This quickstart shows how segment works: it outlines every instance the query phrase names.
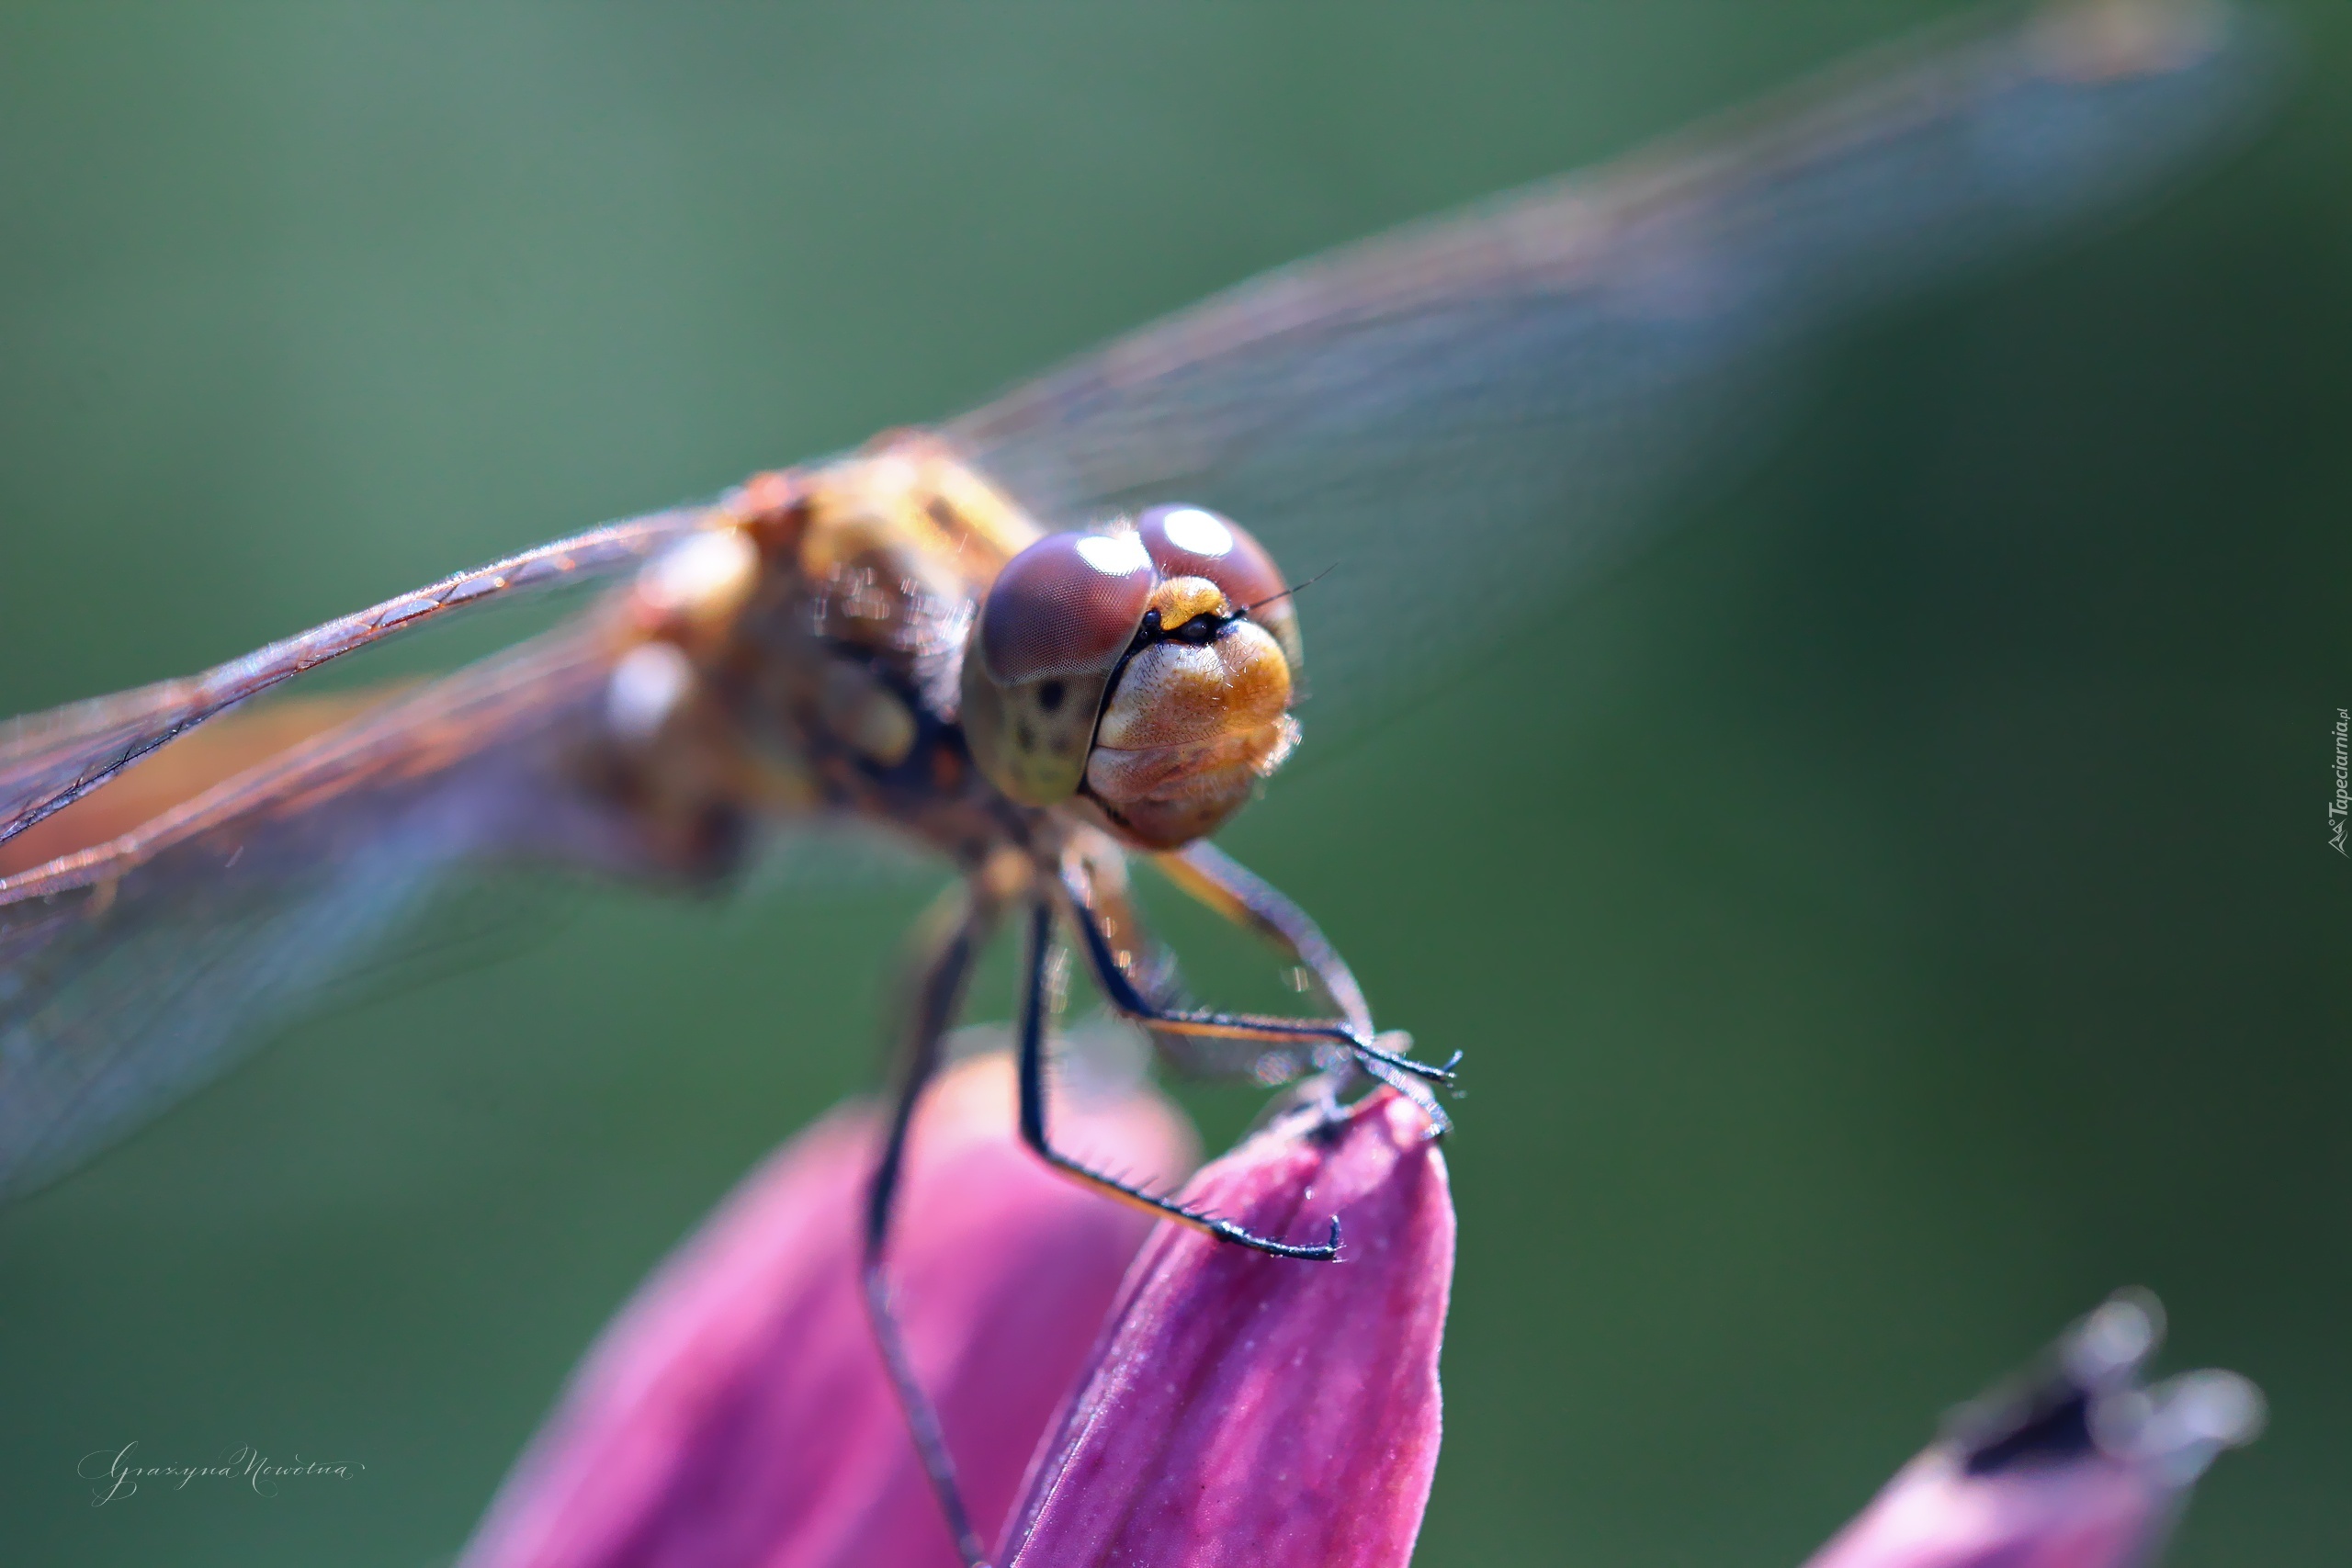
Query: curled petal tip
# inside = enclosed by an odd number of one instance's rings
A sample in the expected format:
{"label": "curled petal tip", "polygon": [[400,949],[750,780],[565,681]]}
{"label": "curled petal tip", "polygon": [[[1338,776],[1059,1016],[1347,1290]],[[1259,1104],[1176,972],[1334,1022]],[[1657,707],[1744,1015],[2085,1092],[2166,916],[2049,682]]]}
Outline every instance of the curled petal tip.
{"label": "curled petal tip", "polygon": [[2196,1479],[2222,1450],[2251,1440],[2263,1424],[2263,1399],[2251,1382],[2233,1373],[2208,1370],[2144,1386],[2141,1373],[2164,1337],[2163,1309],[2149,1292],[2127,1290],[2114,1296],[2068,1329],[2032,1367],[1953,1415],[1939,1439],[1897,1475],[1860,1515],[1811,1561],[1807,1568],[2132,1568],[2154,1559]]}
{"label": "curled petal tip", "polygon": [[1323,1269],[1251,1253],[1174,1226],[1161,1226],[1137,1258],[1091,1368],[1033,1468],[1026,1499],[997,1559],[1013,1568],[1090,1564],[1349,1568],[1391,1568],[1408,1562],[1433,1474],[1441,1427],[1437,1362],[1453,1265],[1454,1224],[1442,1156],[1421,1138],[1419,1111],[1385,1089],[1351,1109],[1329,1138],[1277,1131],[1258,1136],[1199,1173],[1186,1198],[1214,1204],[1257,1234],[1293,1234],[1302,1210],[1333,1210],[1333,1247],[1345,1225],[1348,1269]]}

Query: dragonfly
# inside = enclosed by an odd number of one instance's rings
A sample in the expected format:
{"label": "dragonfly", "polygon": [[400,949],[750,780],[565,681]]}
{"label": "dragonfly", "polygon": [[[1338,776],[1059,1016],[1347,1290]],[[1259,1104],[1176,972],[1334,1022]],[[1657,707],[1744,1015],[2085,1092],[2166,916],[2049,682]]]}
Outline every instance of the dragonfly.
{"label": "dragonfly", "polygon": [[[1132,333],[960,416],[749,479],[714,500],[601,526],[446,578],[197,674],[12,720],[0,744],[0,1201],[51,1182],[227,1069],[328,976],[379,947],[453,874],[555,864],[649,887],[725,883],[791,832],[846,821],[896,835],[956,874],[912,938],[897,1033],[896,1097],[864,1213],[866,1301],[923,1462],[967,1562],[982,1559],[936,1419],[899,1344],[888,1281],[888,1235],[913,1107],[941,1061],[980,950],[1010,923],[1025,938],[1015,1036],[1021,1137],[1051,1166],[1115,1199],[1279,1258],[1329,1260],[1341,1236],[1261,1236],[1069,1156],[1053,1142],[1048,1066],[1067,957],[1181,1069],[1254,1077],[1310,1116],[1378,1084],[1411,1099],[1437,1134],[1460,1057],[1424,1061],[1407,1034],[1376,1027],[1362,986],[1310,917],[1211,841],[1306,739],[1369,724],[1470,671],[1517,626],[1665,517],[1694,480],[1751,458],[1783,412],[1804,349],[1842,322],[2130,209],[2244,136],[2267,99],[2278,51],[2256,19],[2212,5],[2094,0],[1951,30],[1867,57],[1776,98],[1623,159],[1277,270]],[[1143,920],[1129,875],[1138,863],[1260,938],[1307,976],[1325,1010],[1296,1017],[1198,1007]],[[584,583],[599,595],[555,628],[459,671],[371,697],[256,701],[342,656],[498,603]],[[1311,640],[1282,564],[1329,568]]]}

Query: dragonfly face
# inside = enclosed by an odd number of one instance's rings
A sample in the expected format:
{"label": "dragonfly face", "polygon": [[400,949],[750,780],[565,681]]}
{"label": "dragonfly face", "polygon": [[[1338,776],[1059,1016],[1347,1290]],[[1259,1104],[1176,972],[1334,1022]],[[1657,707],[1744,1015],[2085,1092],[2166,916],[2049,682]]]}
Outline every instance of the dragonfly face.
{"label": "dragonfly face", "polygon": [[1288,713],[1300,649],[1295,610],[1269,556],[1238,526],[1200,508],[1159,506],[1099,533],[1053,535],[1016,556],[989,589],[960,680],[966,737],[980,770],[1013,798],[1043,807],[1073,800],[1130,844],[1171,850],[1214,831],[1289,754],[1299,730]]}

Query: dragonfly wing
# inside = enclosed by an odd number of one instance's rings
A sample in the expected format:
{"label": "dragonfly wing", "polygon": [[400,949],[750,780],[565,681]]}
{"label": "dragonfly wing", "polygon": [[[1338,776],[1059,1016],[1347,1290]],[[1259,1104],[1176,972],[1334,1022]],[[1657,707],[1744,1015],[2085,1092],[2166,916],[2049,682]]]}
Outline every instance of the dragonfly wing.
{"label": "dragonfly wing", "polygon": [[627,570],[697,525],[706,514],[688,507],[617,523],[525,551],[305,631],[201,673],[0,723],[0,844],[110,780],[132,761],[226,709],[310,669],[390,636],[484,604],[561,585],[592,581]]}
{"label": "dragonfly wing", "polygon": [[130,765],[113,780],[0,845],[0,879],[22,874],[65,855],[123,837],[211,788],[346,723],[391,694],[394,688],[362,689],[331,694],[261,702],[221,716]]}
{"label": "dragonfly wing", "polygon": [[53,919],[17,919],[0,941],[0,1201],[12,1201],[51,1181],[214,1077],[257,1037],[298,989],[348,961],[411,909],[438,867],[439,844],[422,830],[384,832],[342,861],[312,864],[306,874],[264,886],[232,875],[197,899],[189,885],[161,896],[132,890],[132,905],[110,921],[74,910]]}
{"label": "dragonfly wing", "polygon": [[1260,535],[1293,574],[1329,571],[1308,626],[1309,733],[1453,670],[1459,658],[1658,513],[1670,492],[1755,446],[1787,394],[1788,351],[1838,319],[2115,211],[2236,138],[2267,99],[2278,51],[2252,19],[2213,6],[2115,0],[1872,57],[1781,100],[1587,175],[1570,177],[1272,273],[1113,344],[950,424],[950,439],[1041,513],[1066,522],[1148,501],[1191,501],[1227,511]]}
{"label": "dragonfly wing", "polygon": [[624,869],[630,863],[628,818],[569,784],[568,749],[593,718],[607,660],[593,639],[560,632],[421,689],[220,785],[130,834],[0,883],[0,1201],[38,1188],[219,1074],[291,1005],[366,954],[415,909],[445,872],[471,858],[538,854],[569,863]]}

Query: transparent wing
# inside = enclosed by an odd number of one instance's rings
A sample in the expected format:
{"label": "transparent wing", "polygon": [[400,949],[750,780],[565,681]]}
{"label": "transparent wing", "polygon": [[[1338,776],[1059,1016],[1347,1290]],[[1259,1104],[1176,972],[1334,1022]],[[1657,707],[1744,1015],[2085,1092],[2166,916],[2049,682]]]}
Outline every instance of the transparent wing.
{"label": "transparent wing", "polygon": [[1142,502],[1186,500],[1224,509],[1261,536],[1295,577],[1329,570],[1307,615],[1308,735],[1361,718],[1455,662],[1661,509],[1671,491],[1750,451],[1789,394],[1790,350],[1839,318],[2112,213],[2238,138],[2267,99],[2279,50],[2253,20],[2220,7],[2149,2],[2075,6],[1868,59],[1755,111],[1623,161],[1270,274],[1111,344],[950,424],[949,438],[1043,514],[1063,521]]}
{"label": "transparent wing", "polygon": [[0,843],[6,842],[116,776],[128,764],[212,716],[305,671],[382,638],[468,608],[556,586],[594,581],[626,570],[698,525],[706,513],[687,507],[619,523],[535,547],[305,631],[203,672],[0,723]]}
{"label": "transparent wing", "polygon": [[444,873],[471,859],[541,856],[569,864],[641,870],[628,818],[571,784],[571,750],[592,721],[607,665],[598,642],[561,631],[398,698],[204,793],[129,834],[0,882],[0,1201],[39,1187],[222,1071],[288,1007],[362,957],[414,910]]}

